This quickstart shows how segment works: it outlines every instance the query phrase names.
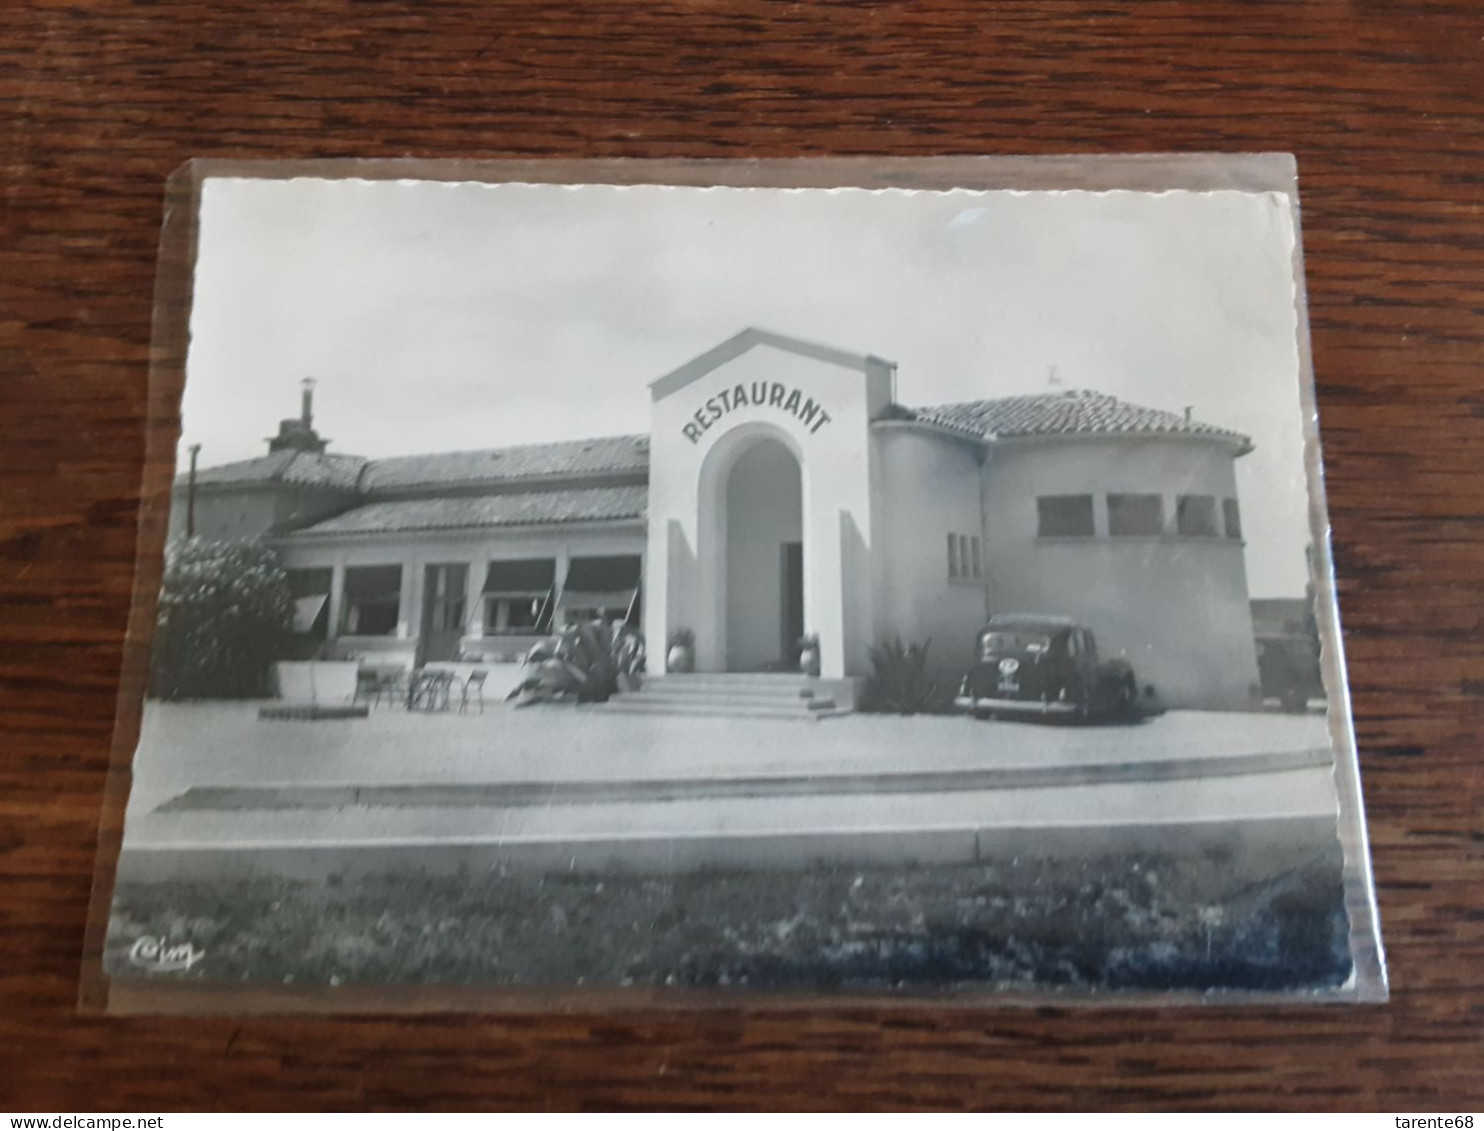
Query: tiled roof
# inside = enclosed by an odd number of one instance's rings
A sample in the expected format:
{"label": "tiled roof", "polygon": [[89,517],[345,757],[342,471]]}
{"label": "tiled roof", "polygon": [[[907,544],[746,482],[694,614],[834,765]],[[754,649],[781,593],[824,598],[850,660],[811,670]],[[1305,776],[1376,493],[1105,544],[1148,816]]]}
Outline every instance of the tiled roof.
{"label": "tiled roof", "polygon": [[197,470],[197,486],[242,486],[256,484],[282,483],[304,486],[319,486],[355,491],[361,474],[368,461],[364,457],[336,454],[315,454],[285,449],[260,457]]}
{"label": "tiled roof", "polygon": [[361,488],[370,496],[418,488],[473,485],[535,479],[645,471],[649,461],[649,437],[629,435],[461,452],[388,458],[373,461],[368,467]]}
{"label": "tiled roof", "polygon": [[1249,437],[1167,411],[1130,404],[1107,394],[1083,390],[1049,394],[1038,394],[959,403],[908,410],[915,419],[991,439],[997,438],[1083,434],[1174,434],[1204,436],[1227,441],[1247,452],[1252,447]]}
{"label": "tiled roof", "polygon": [[[357,456],[286,451],[197,471],[197,484],[208,487],[279,483],[336,488],[372,499],[410,492],[435,492],[443,488],[495,487],[525,482],[644,473],[649,464],[649,438],[641,434],[470,451],[372,460]],[[921,408],[891,407],[890,417],[925,422],[970,436],[996,438],[1093,434],[1175,434],[1203,436],[1231,443],[1244,453],[1252,448],[1248,437],[1173,413],[1126,403],[1106,394],[1087,390],[973,401]],[[372,503],[310,528],[325,533],[361,530],[423,529],[625,518],[643,513],[645,487],[638,485],[519,494],[498,498],[434,498],[401,502]],[[581,510],[586,504],[598,509],[589,515]]]}
{"label": "tiled roof", "polygon": [[648,492],[646,484],[621,486],[542,491],[484,496],[439,497],[370,503],[312,525],[287,537],[296,538],[308,535],[373,534],[445,529],[465,529],[617,520],[639,518],[645,514]]}

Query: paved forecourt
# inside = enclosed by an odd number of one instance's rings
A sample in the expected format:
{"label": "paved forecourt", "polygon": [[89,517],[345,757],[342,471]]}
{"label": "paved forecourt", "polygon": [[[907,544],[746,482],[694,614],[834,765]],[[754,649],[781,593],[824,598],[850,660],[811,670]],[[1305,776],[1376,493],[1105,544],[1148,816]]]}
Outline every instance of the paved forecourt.
{"label": "paved forecourt", "polygon": [[1097,852],[1113,847],[1156,848],[1248,838],[1314,840],[1333,833],[1335,802],[1325,717],[1178,712],[1131,727],[1065,727],[944,717],[848,716],[823,722],[622,715],[569,706],[489,707],[481,714],[420,715],[387,708],[362,721],[270,722],[257,719],[255,704],[148,704],[120,871],[125,878],[248,873],[323,875],[336,871],[509,866],[548,869],[673,868],[841,862],[964,861],[1005,852]]}

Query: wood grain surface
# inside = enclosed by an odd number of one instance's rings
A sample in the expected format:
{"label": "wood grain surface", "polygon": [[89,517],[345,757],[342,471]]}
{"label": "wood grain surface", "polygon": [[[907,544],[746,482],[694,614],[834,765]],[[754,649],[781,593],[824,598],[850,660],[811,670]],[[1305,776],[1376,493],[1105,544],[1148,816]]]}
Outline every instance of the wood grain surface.
{"label": "wood grain surface", "polygon": [[[1375,1108],[1424,1111],[1477,1108],[1484,1097],[1484,847],[1481,843],[1484,555],[1484,18],[1477,3],[977,3],[805,4],[318,0],[302,4],[21,0],[0,11],[0,155],[4,164],[0,311],[0,1108],[39,1110],[331,1107]],[[1135,1011],[877,1008],[374,1018],[124,1019],[77,1014],[80,961],[133,576],[144,457],[152,298],[164,179],[188,157],[706,157],[1183,151],[1293,151],[1299,161],[1314,355],[1341,600],[1394,999],[1387,1006]]]}

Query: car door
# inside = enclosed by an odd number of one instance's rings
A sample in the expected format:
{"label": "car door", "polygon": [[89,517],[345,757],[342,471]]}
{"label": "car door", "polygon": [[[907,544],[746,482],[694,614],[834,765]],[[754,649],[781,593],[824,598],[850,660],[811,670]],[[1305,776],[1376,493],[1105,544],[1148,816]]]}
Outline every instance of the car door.
{"label": "car door", "polygon": [[1099,687],[1099,662],[1096,641],[1090,630],[1082,629],[1078,631],[1082,637],[1079,653],[1080,678],[1084,689],[1084,702],[1091,705]]}

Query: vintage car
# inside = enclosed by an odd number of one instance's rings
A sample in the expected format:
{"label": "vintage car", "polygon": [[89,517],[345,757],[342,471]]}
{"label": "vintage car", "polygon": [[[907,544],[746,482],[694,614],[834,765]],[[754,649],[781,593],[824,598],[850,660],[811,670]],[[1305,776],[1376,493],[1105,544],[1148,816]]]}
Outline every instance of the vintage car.
{"label": "vintage car", "polygon": [[1256,636],[1258,668],[1263,699],[1277,699],[1284,710],[1291,713],[1304,713],[1311,699],[1325,697],[1320,664],[1320,649],[1317,636],[1305,633],[1269,633]]}
{"label": "vintage car", "polygon": [[[1001,614],[993,616],[977,636],[974,662],[962,682],[954,704],[981,719],[998,715],[1058,716],[1078,719],[1134,717],[1141,712],[1141,692],[1131,665],[1121,658],[1100,659],[1093,633],[1069,618],[1035,614]],[[1150,687],[1147,698],[1155,698]]]}

